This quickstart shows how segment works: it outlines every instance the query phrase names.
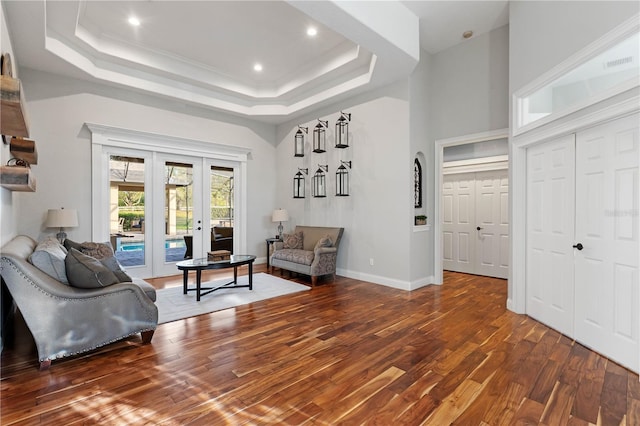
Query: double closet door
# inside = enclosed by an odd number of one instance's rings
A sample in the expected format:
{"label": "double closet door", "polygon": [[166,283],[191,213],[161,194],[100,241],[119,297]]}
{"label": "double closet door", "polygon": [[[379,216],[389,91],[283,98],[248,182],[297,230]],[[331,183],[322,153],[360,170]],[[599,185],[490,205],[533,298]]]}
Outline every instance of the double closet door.
{"label": "double closet door", "polygon": [[508,201],[508,170],[496,170],[470,173],[444,174],[443,182],[443,269],[453,271],[502,278],[508,277],[509,242]]}
{"label": "double closet door", "polygon": [[638,266],[639,256],[639,129],[640,116],[636,114],[607,123],[530,148],[527,153],[527,253],[526,290],[527,314],[586,345],[634,371],[639,371],[639,307],[640,303]]}

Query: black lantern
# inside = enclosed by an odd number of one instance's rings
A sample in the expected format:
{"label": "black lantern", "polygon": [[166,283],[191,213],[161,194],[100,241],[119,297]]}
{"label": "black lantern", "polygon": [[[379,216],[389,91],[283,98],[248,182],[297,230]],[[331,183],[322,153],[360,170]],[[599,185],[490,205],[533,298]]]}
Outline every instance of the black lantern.
{"label": "black lantern", "polygon": [[319,198],[326,197],[326,177],[325,172],[328,171],[328,165],[322,165],[318,164],[319,167],[313,177],[313,184],[312,191],[313,197]]}
{"label": "black lantern", "polygon": [[308,173],[308,168],[303,169],[299,168],[297,173],[295,175],[293,181],[293,198],[305,198],[305,179],[304,175]]}
{"label": "black lantern", "polygon": [[351,117],[351,113],[345,113],[341,111],[340,116],[335,125],[335,148],[349,148],[349,124]]}
{"label": "black lantern", "polygon": [[322,153],[326,152],[326,130],[328,126],[328,121],[323,121],[318,118],[318,123],[315,127],[313,131],[313,152],[318,153]]}
{"label": "black lantern", "polygon": [[336,175],[336,196],[349,196],[349,170],[352,166],[352,161],[341,161],[341,163],[337,170]]}
{"label": "black lantern", "polygon": [[294,140],[295,140],[294,149],[294,157],[304,157],[304,135],[308,133],[308,127],[304,127],[298,126],[298,130],[295,135]]}

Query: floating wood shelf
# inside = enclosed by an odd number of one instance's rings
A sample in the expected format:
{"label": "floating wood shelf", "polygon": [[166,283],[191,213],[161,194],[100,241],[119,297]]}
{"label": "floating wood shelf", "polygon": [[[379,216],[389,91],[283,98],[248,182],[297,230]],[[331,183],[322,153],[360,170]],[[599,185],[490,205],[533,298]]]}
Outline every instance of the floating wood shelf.
{"label": "floating wood shelf", "polygon": [[0,166],[0,186],[14,191],[31,192],[35,192],[36,188],[36,182],[35,177],[32,176],[31,169],[27,167],[11,166]]}
{"label": "floating wood shelf", "polygon": [[10,143],[10,151],[11,155],[15,158],[20,159],[25,161],[31,165],[36,165],[38,160],[37,150],[35,145],[35,141],[21,138],[17,137],[12,137]]}
{"label": "floating wood shelf", "polygon": [[24,137],[29,137],[28,122],[28,118],[26,115],[25,101],[20,80],[6,75],[0,75],[0,134],[5,135]]}

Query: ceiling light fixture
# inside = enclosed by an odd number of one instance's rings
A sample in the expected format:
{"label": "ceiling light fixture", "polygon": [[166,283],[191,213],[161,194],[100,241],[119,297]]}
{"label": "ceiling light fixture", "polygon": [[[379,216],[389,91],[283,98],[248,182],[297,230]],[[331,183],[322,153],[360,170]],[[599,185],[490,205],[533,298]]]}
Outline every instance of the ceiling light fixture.
{"label": "ceiling light fixture", "polygon": [[128,21],[130,25],[135,26],[135,27],[140,26],[141,22],[140,21],[137,17],[133,16],[132,16],[130,17],[129,17]]}
{"label": "ceiling light fixture", "polygon": [[259,63],[256,63],[253,68],[255,72],[261,72],[263,70],[263,66]]}
{"label": "ceiling light fixture", "polygon": [[463,33],[463,37],[464,39],[468,39],[472,37],[473,35],[473,31],[469,30]]}
{"label": "ceiling light fixture", "polygon": [[307,35],[311,37],[313,37],[317,35],[317,29],[314,27],[309,27],[307,30]]}

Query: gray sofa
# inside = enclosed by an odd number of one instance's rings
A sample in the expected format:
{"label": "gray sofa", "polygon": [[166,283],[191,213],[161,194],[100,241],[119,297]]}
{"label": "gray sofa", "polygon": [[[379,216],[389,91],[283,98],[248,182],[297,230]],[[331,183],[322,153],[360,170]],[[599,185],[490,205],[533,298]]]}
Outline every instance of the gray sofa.
{"label": "gray sofa", "polygon": [[35,340],[41,369],[49,368],[52,360],[89,351],[140,332],[144,343],[150,342],[158,320],[158,312],[155,302],[155,289],[144,281],[136,279],[132,282],[114,284],[104,288],[88,289],[73,287],[56,280],[30,263],[28,259],[38,243],[27,236],[17,236],[2,247],[0,259],[0,273]]}
{"label": "gray sofa", "polygon": [[[278,267],[282,270],[287,270],[311,276],[312,286],[316,285],[319,276],[328,275],[333,275],[334,280],[335,278],[338,248],[345,228],[329,227],[296,226],[293,234],[303,233],[303,247],[297,249],[285,248],[285,242],[276,242],[274,245],[274,250],[270,257],[270,263],[271,267]],[[318,241],[328,236],[331,242],[330,246],[316,247]]]}

